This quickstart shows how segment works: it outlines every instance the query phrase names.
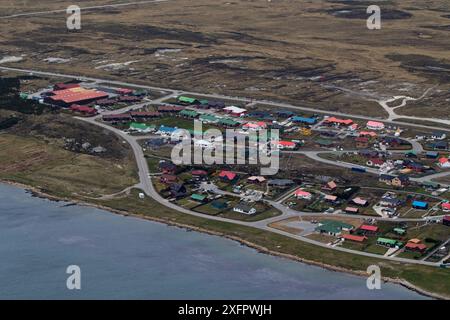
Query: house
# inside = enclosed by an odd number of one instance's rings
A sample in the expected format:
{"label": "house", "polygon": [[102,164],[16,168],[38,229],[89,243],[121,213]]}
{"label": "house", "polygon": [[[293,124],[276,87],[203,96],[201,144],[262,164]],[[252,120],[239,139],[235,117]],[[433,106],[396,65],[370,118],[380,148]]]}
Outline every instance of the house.
{"label": "house", "polygon": [[428,145],[428,147],[434,150],[448,150],[448,142],[446,141],[437,141],[439,142],[432,143]]}
{"label": "house", "polygon": [[184,107],[178,106],[171,106],[165,105],[163,106],[158,106],[157,111],[160,113],[178,113],[185,109]]}
{"label": "house", "polygon": [[121,96],[118,98],[118,102],[127,103],[136,103],[141,101],[142,99],[142,97],[134,96]]}
{"label": "house", "polygon": [[330,117],[325,119],[324,124],[338,126],[349,126],[353,124],[353,120],[349,119],[341,119],[334,117]]}
{"label": "house", "polygon": [[159,129],[158,129],[156,133],[162,136],[169,137],[171,137],[173,133],[175,133],[178,129],[178,128],[163,126],[165,125],[161,125]]}
{"label": "house", "polygon": [[106,122],[128,122],[132,120],[131,115],[127,113],[123,114],[118,114],[104,115],[102,116],[102,120]]}
{"label": "house", "polygon": [[346,207],[344,211],[350,214],[358,214],[359,212],[359,208],[351,207]]}
{"label": "house", "polygon": [[426,153],[426,157],[430,159],[437,159],[439,156],[439,152],[435,151],[429,151]]}
{"label": "house", "polygon": [[156,118],[161,116],[161,113],[154,111],[133,111],[129,113],[133,119],[149,119]]}
{"label": "house", "polygon": [[272,179],[268,181],[268,185],[269,187],[280,188],[287,188],[292,186],[296,183],[292,180],[288,179]]}
{"label": "house", "polygon": [[345,234],[341,236],[341,239],[346,240],[357,242],[361,243],[368,239],[368,238],[364,236],[360,236],[348,234]]}
{"label": "house", "polygon": [[248,205],[244,204],[237,204],[233,209],[234,212],[242,213],[248,215],[252,215],[256,213],[256,209]]}
{"label": "house", "polygon": [[70,109],[73,112],[77,112],[86,115],[93,116],[97,114],[98,113],[96,109],[86,106],[82,106],[75,104],[71,106]]}
{"label": "house", "polygon": [[227,118],[222,118],[224,119],[220,119],[219,122],[220,125],[226,127],[235,127],[239,125],[240,123],[231,119]]}
{"label": "house", "polygon": [[343,230],[349,232],[353,230],[354,226],[340,221],[332,220],[324,220],[320,222],[319,223],[318,227],[316,227],[315,231],[320,233],[322,234],[326,234],[334,236],[340,236]]}
{"label": "house", "polygon": [[201,103],[198,100],[194,98],[183,96],[179,96],[178,99],[177,99],[180,104],[187,105],[192,105]]}
{"label": "house", "polygon": [[156,128],[154,125],[150,126],[147,125],[143,123],[136,123],[134,122],[130,124],[130,126],[129,130],[141,133],[147,133],[152,132],[156,130]]}
{"label": "house", "polygon": [[193,110],[189,110],[185,109],[178,114],[181,116],[185,118],[195,119],[196,118],[199,116],[199,113]]}
{"label": "house", "polygon": [[380,245],[385,246],[390,248],[394,248],[403,246],[403,243],[393,239],[383,238],[381,237],[377,239],[377,244]]}
{"label": "house", "polygon": [[287,141],[276,141],[272,142],[272,144],[279,149],[288,149],[292,150],[296,148],[296,144],[295,142]]}
{"label": "house", "polygon": [[191,170],[191,175],[195,177],[206,177],[208,175],[207,171],[203,170],[193,170],[192,172]]}
{"label": "house", "polygon": [[204,123],[215,123],[219,122],[219,118],[211,114],[202,114],[201,116],[200,114],[199,120],[203,122]]}
{"label": "house", "polygon": [[168,161],[161,161],[159,164],[159,168],[162,173],[165,174],[169,174],[174,175],[177,169],[176,165]]}
{"label": "house", "polygon": [[447,226],[450,226],[450,216],[444,216],[443,219],[443,224]]}
{"label": "house", "polygon": [[294,194],[297,199],[310,200],[312,199],[312,194],[309,192],[305,191],[301,189],[298,189]]}
{"label": "house", "polygon": [[369,147],[369,139],[366,137],[357,137],[354,139],[356,143],[356,148],[361,149],[359,148],[364,148],[364,149]]}
{"label": "house", "polygon": [[338,198],[337,196],[331,195],[325,195],[325,198],[324,196],[325,201],[332,202],[336,202]]}
{"label": "house", "polygon": [[170,193],[172,197],[176,198],[180,198],[185,197],[187,193],[187,189],[186,188],[183,184],[174,183],[170,185]]}
{"label": "house", "polygon": [[223,180],[224,181],[228,182],[232,182],[236,180],[238,176],[236,173],[229,171],[224,170],[219,173],[219,178]]}
{"label": "house", "polygon": [[405,203],[401,200],[396,198],[386,198],[384,197],[380,200],[379,205],[383,207],[388,207],[395,208],[400,206],[404,204]]}
{"label": "house", "polygon": [[450,168],[450,158],[447,158],[443,157],[439,159],[439,161],[438,165],[442,168]]}
{"label": "house", "polygon": [[437,131],[433,132],[430,136],[431,139],[438,140],[442,140],[446,139],[447,136],[445,132],[441,131]]}
{"label": "house", "polygon": [[208,107],[214,109],[223,109],[225,107],[225,103],[220,101],[209,101],[208,103]]}
{"label": "house", "polygon": [[368,129],[373,130],[381,130],[385,129],[385,127],[384,123],[375,121],[368,121],[366,126],[367,126]]}
{"label": "house", "polygon": [[401,236],[405,235],[406,234],[406,230],[402,228],[397,228],[399,227],[393,229],[393,231],[397,234]]}
{"label": "house", "polygon": [[315,142],[316,145],[320,147],[324,147],[329,148],[333,146],[334,144],[334,142],[330,140],[326,139],[316,139]]}
{"label": "house", "polygon": [[206,195],[196,194],[192,194],[191,196],[191,200],[202,203],[206,201],[207,197]]}
{"label": "house", "polygon": [[386,174],[382,174],[379,178],[379,181],[391,186],[398,187],[404,187],[409,184],[409,178],[406,176],[402,175],[398,176],[394,176]]}
{"label": "house", "polygon": [[427,247],[426,245],[421,243],[417,243],[416,241],[412,241],[410,240],[405,246],[405,251],[409,251],[416,252],[424,253],[427,249]]}
{"label": "house", "polygon": [[444,202],[446,203],[443,203],[442,202],[441,207],[444,212],[450,212],[450,203],[448,202]]}
{"label": "house", "polygon": [[280,110],[276,112],[277,116],[281,118],[290,118],[294,116],[295,114],[294,112],[286,110]]}
{"label": "house", "polygon": [[372,138],[376,138],[378,134],[376,132],[370,131],[361,131],[360,133],[359,131],[359,136],[362,137]]}
{"label": "house", "polygon": [[267,123],[262,121],[258,122],[249,122],[245,124],[244,124],[242,128],[245,130],[253,131],[257,131],[265,129],[267,129]]}
{"label": "house", "polygon": [[223,210],[228,208],[228,206],[227,202],[218,200],[214,201],[211,204],[212,207],[218,210]]}
{"label": "house", "polygon": [[131,95],[134,91],[132,89],[122,88],[119,88],[115,89],[115,92],[120,95]]}
{"label": "house", "polygon": [[429,204],[427,202],[419,201],[415,200],[414,202],[413,200],[412,207],[415,209],[424,210],[428,209]]}
{"label": "house", "polygon": [[323,186],[322,185],[322,190],[327,191],[333,192],[334,191],[337,189],[337,184],[333,181],[331,181],[327,183]]}
{"label": "house", "polygon": [[353,203],[359,206],[366,206],[368,205],[368,201],[360,197],[357,197],[353,199],[352,202]]}
{"label": "house", "polygon": [[364,224],[360,226],[359,229],[361,231],[365,234],[376,234],[379,230],[380,229],[376,226],[370,225],[366,225]]}
{"label": "house", "polygon": [[177,180],[177,176],[168,174],[163,174],[160,178],[160,182],[166,184],[170,185],[171,184],[175,183]]}
{"label": "house", "polygon": [[317,119],[315,118],[311,118],[296,116],[295,116],[291,118],[291,121],[295,123],[299,123],[311,125],[315,124],[317,121]]}
{"label": "house", "polygon": [[231,106],[229,107],[223,108],[222,110],[227,113],[233,116],[240,117],[244,115],[248,111],[245,109],[233,106]]}
{"label": "house", "polygon": [[373,167],[380,168],[385,164],[384,160],[383,160],[379,158],[371,158],[373,159],[369,159],[366,163],[367,166]]}
{"label": "house", "polygon": [[252,176],[247,179],[249,183],[259,184],[260,183],[264,183],[266,180],[267,179],[261,176]]}
{"label": "house", "polygon": [[358,153],[360,155],[367,158],[375,158],[380,157],[380,153],[378,151],[374,150],[362,149],[364,150],[359,150]]}

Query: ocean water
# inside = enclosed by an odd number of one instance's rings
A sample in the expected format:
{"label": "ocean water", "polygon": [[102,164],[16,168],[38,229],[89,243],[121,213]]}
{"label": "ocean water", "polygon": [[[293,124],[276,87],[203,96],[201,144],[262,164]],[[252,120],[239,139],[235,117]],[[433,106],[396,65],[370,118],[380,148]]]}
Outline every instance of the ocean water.
{"label": "ocean water", "polygon": [[[0,299],[424,299],[424,297],[399,285],[383,283],[381,290],[367,290],[365,278],[326,270],[277,257],[266,255],[227,239],[185,230],[135,218],[124,217],[91,207],[69,206],[62,202],[55,202],[33,197],[22,189],[0,184]],[[81,270],[81,290],[68,290],[66,284],[68,276],[66,270],[69,265],[78,265]]]}

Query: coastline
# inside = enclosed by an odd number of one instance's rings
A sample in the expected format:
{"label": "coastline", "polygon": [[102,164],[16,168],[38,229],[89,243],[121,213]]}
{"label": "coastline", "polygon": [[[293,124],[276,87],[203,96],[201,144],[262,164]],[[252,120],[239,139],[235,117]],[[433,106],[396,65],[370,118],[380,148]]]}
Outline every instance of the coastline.
{"label": "coastline", "polygon": [[[68,205],[76,205],[94,208],[110,212],[118,215],[151,221],[175,227],[189,231],[193,231],[225,238],[239,243],[255,250],[260,253],[266,254],[291,260],[310,265],[319,267],[330,271],[346,273],[362,277],[367,277],[366,272],[348,269],[341,267],[306,259],[295,255],[278,252],[235,236],[231,236],[221,232],[218,232],[203,228],[181,223],[173,222],[154,217],[147,216],[143,214],[137,214],[115,209],[105,206],[74,199],[57,197],[46,193],[35,187],[12,181],[0,179],[0,183],[23,189],[31,193],[35,197],[41,198],[57,202],[69,202]],[[382,281],[400,285],[410,290],[434,299],[445,300],[449,300],[450,298],[436,293],[430,292],[414,285],[400,278],[396,278],[382,277]]]}

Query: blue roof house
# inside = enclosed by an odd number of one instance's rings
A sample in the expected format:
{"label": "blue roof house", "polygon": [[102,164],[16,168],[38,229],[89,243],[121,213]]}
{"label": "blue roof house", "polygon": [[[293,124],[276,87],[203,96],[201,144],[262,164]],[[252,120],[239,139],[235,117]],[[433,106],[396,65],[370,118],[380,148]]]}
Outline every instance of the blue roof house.
{"label": "blue roof house", "polygon": [[309,118],[296,116],[291,119],[293,122],[309,124],[311,125],[316,123],[317,121],[317,119],[315,118]]}
{"label": "blue roof house", "polygon": [[424,210],[428,208],[428,204],[427,202],[419,201],[413,201],[412,206],[413,208],[417,209]]}

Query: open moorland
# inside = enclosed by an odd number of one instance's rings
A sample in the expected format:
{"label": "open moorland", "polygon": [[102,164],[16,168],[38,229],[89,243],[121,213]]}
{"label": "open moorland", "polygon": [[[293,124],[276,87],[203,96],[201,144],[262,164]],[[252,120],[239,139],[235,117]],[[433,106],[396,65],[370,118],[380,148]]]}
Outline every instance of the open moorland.
{"label": "open moorland", "polygon": [[[430,116],[429,109],[435,118],[446,118],[450,114],[448,106],[450,79],[448,71],[450,64],[449,18],[450,4],[446,1],[376,1],[382,8],[382,30],[367,30],[365,10],[369,4],[364,1],[232,1],[180,0],[82,11],[82,30],[68,31],[66,27],[66,13],[62,12],[7,18],[18,13],[63,9],[72,3],[68,1],[44,1],[12,1],[0,4],[0,10],[5,18],[0,18],[0,59],[5,65],[65,72],[121,79],[164,87],[267,99],[283,101],[334,111],[385,117],[387,113],[373,99],[404,95],[417,98],[430,88],[424,104],[407,106],[397,109],[398,114]],[[118,3],[124,1],[83,1],[82,7]]]}

